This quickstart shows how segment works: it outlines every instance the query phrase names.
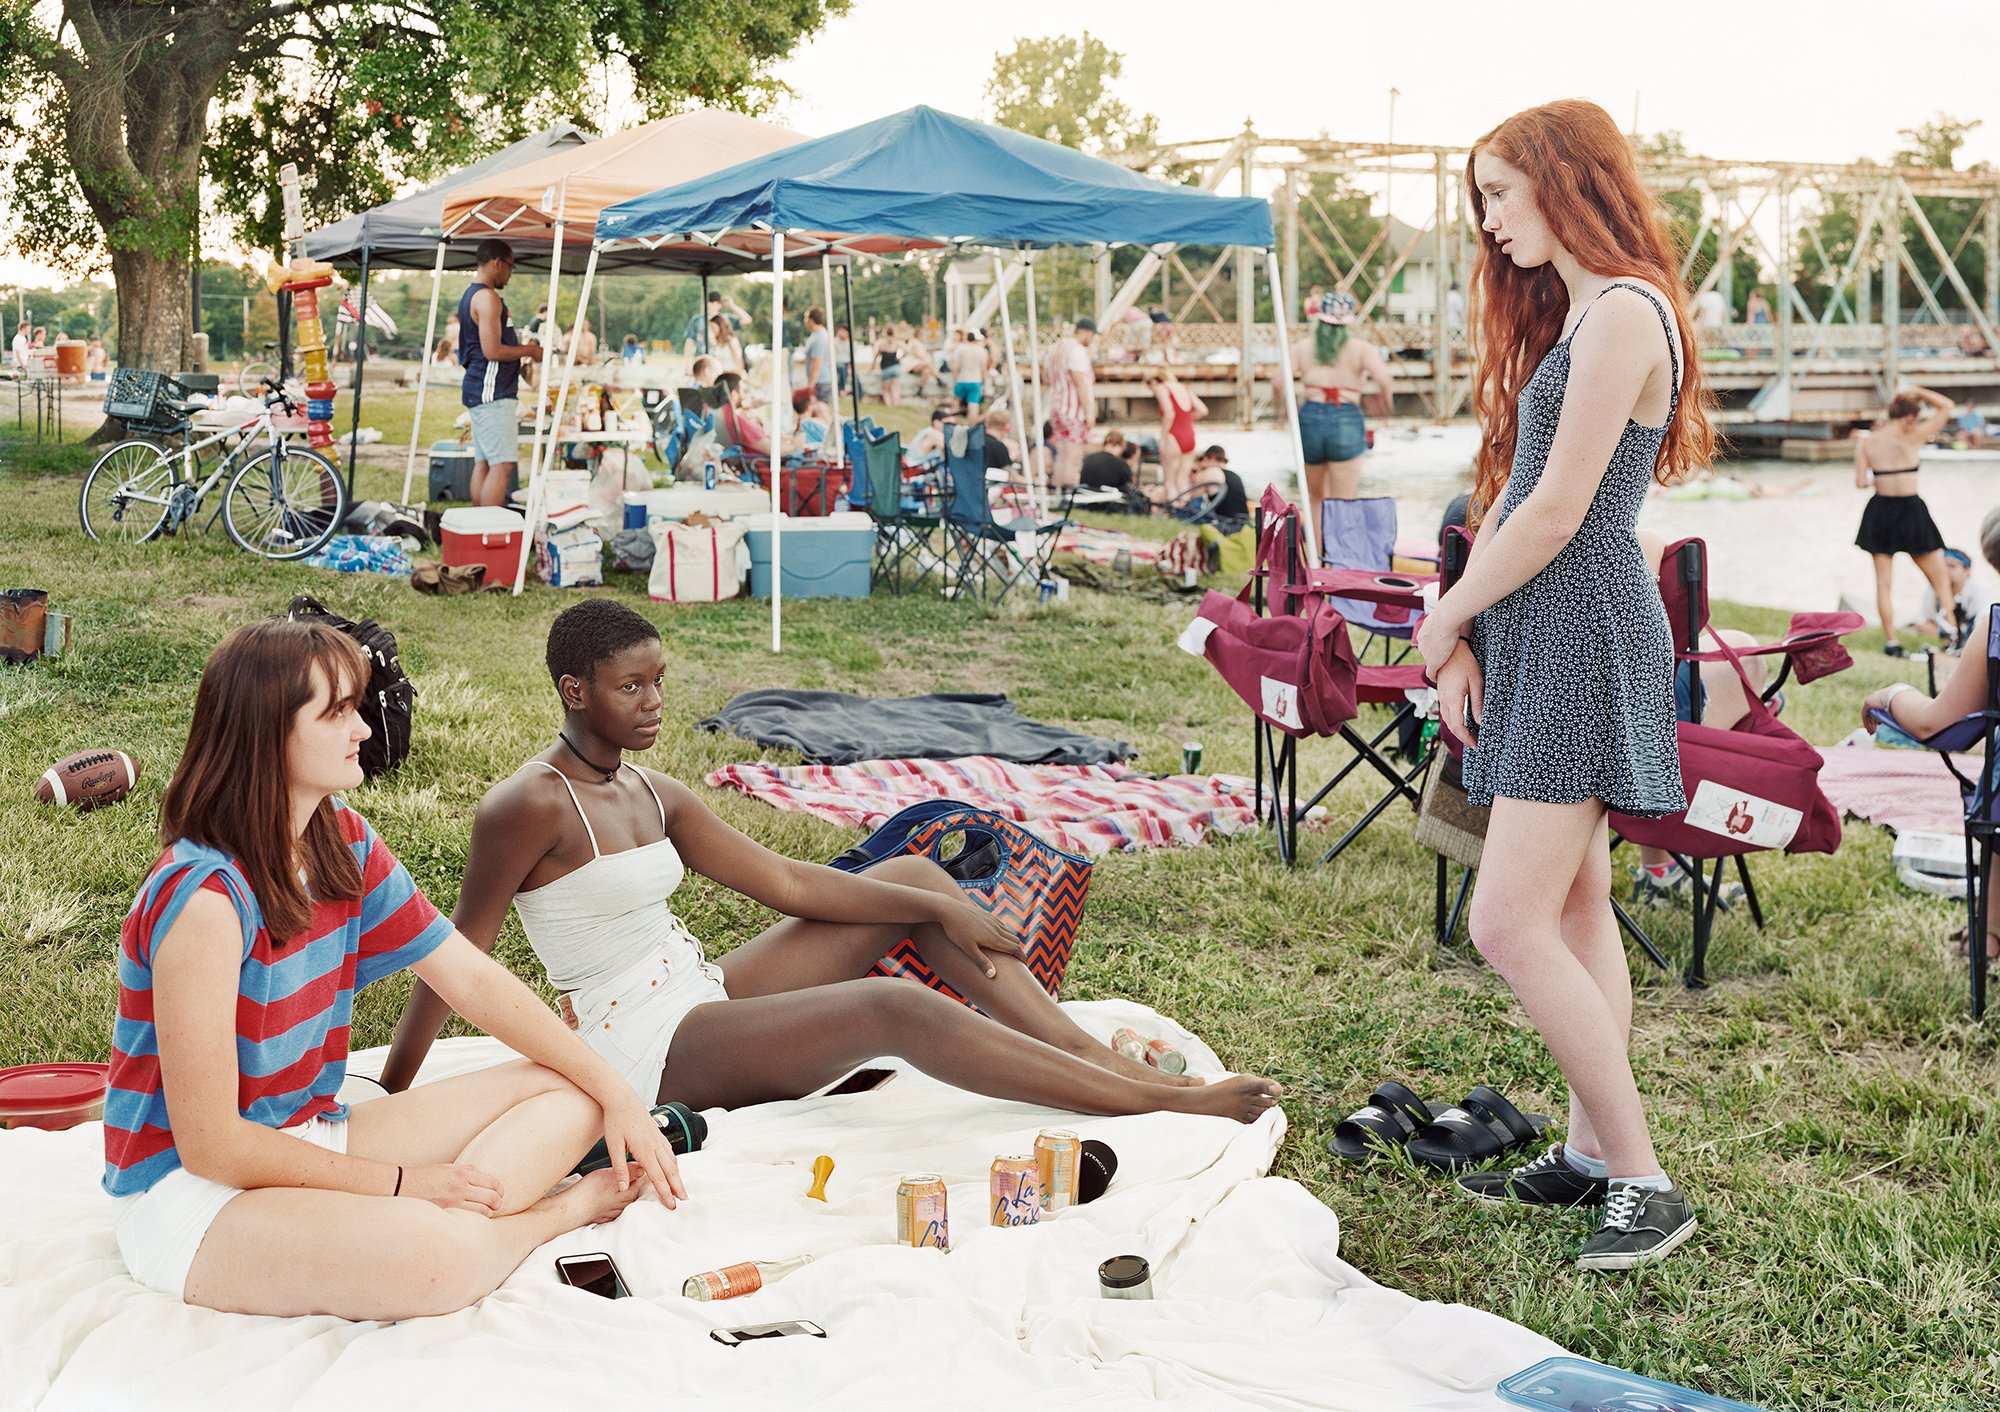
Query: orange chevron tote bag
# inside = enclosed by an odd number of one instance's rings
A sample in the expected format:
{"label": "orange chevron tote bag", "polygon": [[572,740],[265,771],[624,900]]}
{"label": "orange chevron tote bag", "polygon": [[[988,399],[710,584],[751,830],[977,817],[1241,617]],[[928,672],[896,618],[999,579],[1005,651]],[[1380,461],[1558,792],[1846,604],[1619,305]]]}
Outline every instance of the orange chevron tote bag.
{"label": "orange chevron tote bag", "polygon": [[[892,817],[861,844],[834,860],[832,866],[856,872],[888,857],[910,854],[931,858],[958,880],[973,903],[999,916],[1020,933],[1027,949],[1027,964],[1038,982],[1057,998],[1074,948],[1092,870],[1091,861],[1055,848],[1010,819],[958,801],[940,800],[917,805]],[[904,939],[879,961],[870,974],[912,978],[962,1003],[970,1004],[929,968],[911,940]]]}

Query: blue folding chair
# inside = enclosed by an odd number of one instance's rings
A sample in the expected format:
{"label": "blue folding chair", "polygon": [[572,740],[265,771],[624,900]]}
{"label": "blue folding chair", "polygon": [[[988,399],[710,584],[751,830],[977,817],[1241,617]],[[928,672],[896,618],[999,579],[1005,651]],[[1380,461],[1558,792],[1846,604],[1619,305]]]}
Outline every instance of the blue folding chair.
{"label": "blue folding chair", "polygon": [[[1354,500],[1332,499],[1320,501],[1321,563],[1322,567],[1391,573],[1398,532],[1397,504],[1391,497],[1374,497]],[[1414,629],[1412,613],[1356,600],[1336,599],[1335,604],[1351,628],[1367,635],[1358,646],[1358,655],[1365,659],[1370,642],[1380,640],[1383,663],[1399,661],[1410,652]],[[1400,651],[1391,647],[1400,641]]]}
{"label": "blue folding chair", "polygon": [[[1968,932],[1972,1015],[1983,1017],[1988,965],[1985,942],[1991,910],[1990,881],[1996,838],[2000,838],[2000,756],[1995,753],[2000,744],[2000,611],[1991,612],[1986,650],[1986,690],[1984,707],[1923,740],[1922,744],[1939,752],[1945,764],[1958,781],[1964,806]],[[1956,757],[1978,746],[1983,757],[1974,775],[1966,773]],[[1871,713],[1877,722],[1894,725],[1893,717],[1879,709]]]}
{"label": "blue folding chair", "polygon": [[1075,494],[1073,486],[1065,495],[1056,519],[1040,523],[1026,517],[1004,524],[994,518],[989,495],[985,457],[985,426],[962,426],[946,423],[945,474],[949,484],[943,517],[950,536],[947,582],[955,578],[963,591],[984,600],[989,580],[999,586],[991,601],[998,604],[1023,577],[1036,583],[1049,576],[1058,533],[1073,523],[1068,514]]}

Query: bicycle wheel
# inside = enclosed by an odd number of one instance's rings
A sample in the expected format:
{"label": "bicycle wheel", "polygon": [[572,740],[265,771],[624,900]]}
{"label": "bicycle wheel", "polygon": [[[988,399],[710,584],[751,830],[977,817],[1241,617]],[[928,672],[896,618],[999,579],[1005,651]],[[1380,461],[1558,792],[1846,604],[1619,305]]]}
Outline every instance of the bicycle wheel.
{"label": "bicycle wheel", "polygon": [[347,488],[336,466],[316,452],[296,446],[281,444],[242,466],[231,477],[224,491],[223,520],[230,538],[243,550],[274,560],[294,560],[314,554],[340,529],[348,510]]}
{"label": "bicycle wheel", "polygon": [[151,441],[134,438],[114,444],[100,457],[87,474],[80,491],[78,509],[82,529],[91,540],[125,543],[142,543],[159,535],[167,516],[171,493],[176,481],[176,458]]}
{"label": "bicycle wheel", "polygon": [[238,393],[246,397],[259,397],[265,392],[264,381],[268,379],[275,380],[280,376],[279,369],[274,362],[259,360],[245,364],[237,376]]}

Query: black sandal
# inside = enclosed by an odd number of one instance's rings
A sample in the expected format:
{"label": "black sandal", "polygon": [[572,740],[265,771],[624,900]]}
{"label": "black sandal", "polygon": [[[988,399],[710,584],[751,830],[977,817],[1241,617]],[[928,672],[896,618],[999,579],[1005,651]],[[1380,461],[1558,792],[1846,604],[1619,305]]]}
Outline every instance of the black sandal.
{"label": "black sandal", "polygon": [[1363,1161],[1388,1149],[1401,1148],[1417,1130],[1436,1119],[1445,1109],[1418,1097],[1411,1089],[1395,1081],[1384,1081],[1370,1095],[1370,1103],[1343,1120],[1325,1145],[1328,1153],[1348,1161]]}
{"label": "black sandal", "polygon": [[1547,1115],[1524,1115],[1501,1094],[1487,1085],[1476,1086],[1459,1105],[1442,1112],[1412,1135],[1404,1146],[1414,1161],[1447,1171],[1482,1164],[1516,1149],[1541,1142],[1552,1121]]}

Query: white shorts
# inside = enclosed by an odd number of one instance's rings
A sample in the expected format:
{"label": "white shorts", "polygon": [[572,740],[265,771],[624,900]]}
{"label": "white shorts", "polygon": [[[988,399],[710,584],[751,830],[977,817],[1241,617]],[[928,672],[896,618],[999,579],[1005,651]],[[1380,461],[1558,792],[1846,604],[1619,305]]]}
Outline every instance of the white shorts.
{"label": "white shorts", "polygon": [[649,1106],[655,1103],[676,1031],[688,1012],[700,1004],[728,999],[721,969],[703,958],[692,939],[671,941],[605,982],[571,992],[566,997],[579,1037],[618,1071]]}
{"label": "white shorts", "polygon": [[[116,1235],[121,1254],[133,1278],[153,1289],[182,1300],[189,1272],[207,1231],[224,1207],[242,1191],[195,1175],[182,1168],[168,1173],[145,1192],[116,1199]],[[348,1122],[330,1121],[322,1116],[280,1131],[342,1155],[347,1152]]]}
{"label": "white shorts", "polygon": [[472,445],[476,459],[487,463],[489,467],[506,464],[519,464],[518,400],[510,398],[468,407]]}

